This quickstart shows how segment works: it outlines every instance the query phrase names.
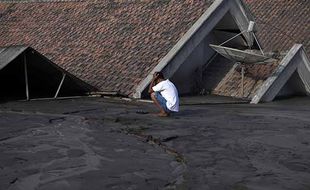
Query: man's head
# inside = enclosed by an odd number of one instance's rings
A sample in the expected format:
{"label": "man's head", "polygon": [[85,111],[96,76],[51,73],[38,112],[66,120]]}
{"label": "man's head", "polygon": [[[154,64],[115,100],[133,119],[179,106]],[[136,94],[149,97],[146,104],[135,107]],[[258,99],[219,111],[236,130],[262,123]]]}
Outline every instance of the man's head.
{"label": "man's head", "polygon": [[156,85],[157,84],[165,79],[164,78],[164,77],[162,72],[155,72],[153,77],[154,77]]}
{"label": "man's head", "polygon": [[164,79],[164,76],[162,72],[155,72],[155,74],[157,77],[157,79]]}

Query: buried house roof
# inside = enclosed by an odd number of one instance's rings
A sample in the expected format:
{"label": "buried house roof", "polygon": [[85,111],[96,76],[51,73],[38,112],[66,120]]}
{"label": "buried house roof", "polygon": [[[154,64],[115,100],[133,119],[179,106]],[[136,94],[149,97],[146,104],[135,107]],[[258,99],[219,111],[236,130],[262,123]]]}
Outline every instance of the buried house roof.
{"label": "buried house roof", "polygon": [[123,95],[131,95],[136,86],[146,77],[159,62],[211,5],[214,0],[206,0],[192,1],[188,0],[170,1],[157,0],[135,1],[110,1],[106,0],[96,1],[87,0],[75,2],[52,2],[0,3],[0,46],[5,46],[19,44],[29,44],[59,65],[78,77],[103,91],[118,91]]}
{"label": "buried house roof", "polygon": [[[143,90],[148,83],[151,71],[157,69],[165,63],[171,65],[172,60],[166,59],[173,49],[176,53],[183,44],[186,34],[191,33],[197,33],[202,17],[206,18],[210,15],[218,15],[224,8],[238,1],[224,0],[201,0],[193,1],[189,0],[171,1],[162,0],[130,1],[110,1],[106,0],[96,1],[85,0],[85,1],[42,2],[14,3],[0,3],[0,46],[5,46],[17,44],[30,44],[56,63],[83,80],[103,91],[117,91],[123,95],[133,96],[136,89]],[[309,51],[307,12],[308,4],[304,1],[284,1],[271,2],[256,0],[248,0],[244,2],[249,5],[252,12],[258,23],[257,32],[259,39],[262,43],[264,50],[269,51],[273,50],[287,51],[297,42],[304,44],[305,49]],[[254,66],[250,69],[255,76],[248,75],[248,93],[250,98],[254,96],[256,92],[277,67],[280,61],[264,66]],[[218,91],[220,95],[230,95],[237,96],[239,80],[232,80],[226,75],[213,90]],[[284,4],[293,6],[290,16],[282,16],[287,8]],[[244,13],[242,6],[237,6],[237,11]],[[189,42],[195,48],[197,40]],[[219,7],[223,9],[214,9],[210,6]],[[299,22],[298,28],[293,25]],[[239,28],[244,24],[239,22]],[[231,73],[236,73],[234,67]],[[305,17],[300,19],[300,14]],[[213,72],[208,66],[209,72]],[[289,30],[289,34],[284,32]],[[210,80],[214,80],[213,76]]]}

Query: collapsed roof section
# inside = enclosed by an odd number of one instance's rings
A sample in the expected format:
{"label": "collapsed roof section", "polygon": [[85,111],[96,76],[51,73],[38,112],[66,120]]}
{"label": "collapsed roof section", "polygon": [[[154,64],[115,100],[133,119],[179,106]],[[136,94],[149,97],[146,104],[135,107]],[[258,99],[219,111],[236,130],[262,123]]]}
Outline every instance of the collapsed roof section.
{"label": "collapsed roof section", "polygon": [[68,96],[83,95],[88,92],[96,90],[95,88],[78,79],[49,60],[41,54],[32,48],[27,46],[12,46],[0,48],[0,86],[1,90],[0,97],[2,99],[19,99],[42,98],[55,98],[59,96]]}

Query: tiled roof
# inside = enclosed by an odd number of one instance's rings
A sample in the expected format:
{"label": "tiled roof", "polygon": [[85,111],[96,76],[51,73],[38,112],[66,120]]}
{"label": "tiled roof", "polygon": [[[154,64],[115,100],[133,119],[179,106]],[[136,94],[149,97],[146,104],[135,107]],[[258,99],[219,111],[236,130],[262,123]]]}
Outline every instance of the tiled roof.
{"label": "tiled roof", "polygon": [[87,0],[80,2],[10,3],[0,3],[0,46],[4,46],[24,44],[30,45],[59,65],[73,74],[103,91],[118,91],[124,95],[131,95],[136,87],[148,74],[207,9],[212,4],[213,0],[146,0],[118,1],[100,0],[96,1]]}
{"label": "tiled roof", "polygon": [[244,0],[249,7],[252,13],[256,20],[258,27],[258,36],[263,46],[266,51],[276,51],[274,50],[283,51],[288,51],[295,43],[303,44],[307,52],[308,56],[310,56],[310,4],[309,0]]}

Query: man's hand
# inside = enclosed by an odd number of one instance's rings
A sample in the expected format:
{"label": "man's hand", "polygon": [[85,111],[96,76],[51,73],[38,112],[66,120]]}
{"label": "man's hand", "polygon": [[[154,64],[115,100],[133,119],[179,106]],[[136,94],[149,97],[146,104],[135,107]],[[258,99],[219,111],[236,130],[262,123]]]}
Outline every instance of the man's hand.
{"label": "man's hand", "polygon": [[153,74],[153,78],[150,84],[148,92],[151,94],[153,92],[154,92],[152,88],[154,85],[155,87],[156,81],[157,80],[159,75],[158,72],[156,72]]}
{"label": "man's hand", "polygon": [[153,75],[153,80],[156,80],[157,79],[159,75],[158,72],[155,72]]}

